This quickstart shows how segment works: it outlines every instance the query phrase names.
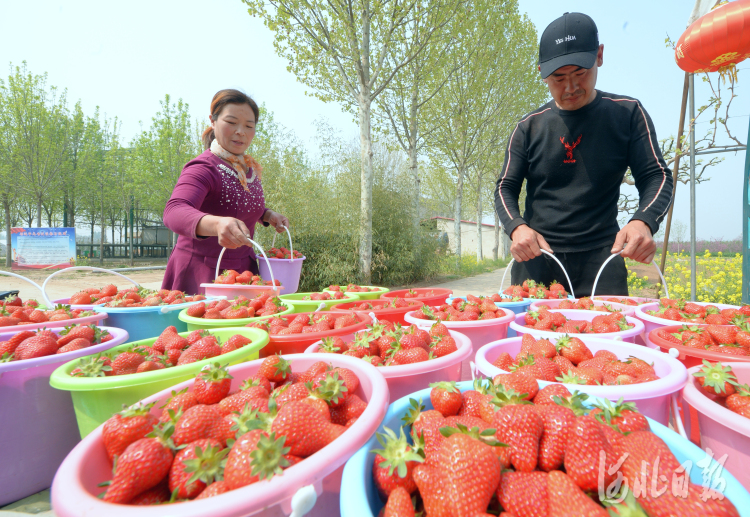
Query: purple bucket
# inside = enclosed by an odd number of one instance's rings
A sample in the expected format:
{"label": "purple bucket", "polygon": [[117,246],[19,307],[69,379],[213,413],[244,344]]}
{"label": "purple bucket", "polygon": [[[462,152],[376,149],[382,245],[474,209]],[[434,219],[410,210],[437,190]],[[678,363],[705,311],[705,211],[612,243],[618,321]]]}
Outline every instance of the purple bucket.
{"label": "purple bucket", "polygon": [[[283,294],[295,294],[298,290],[302,266],[305,256],[294,259],[277,259],[271,258],[267,259],[272,269],[274,278],[280,281],[283,290]],[[266,260],[258,260],[260,277],[266,281],[271,280],[271,274],[269,270],[269,266],[266,262]]]}
{"label": "purple bucket", "polygon": [[[49,487],[57,469],[67,455],[81,439],[70,393],[54,389],[48,384],[51,373],[61,365],[71,360],[108,350],[127,341],[128,333],[122,329],[110,327],[99,327],[108,331],[114,337],[110,341],[84,349],[57,355],[0,364],[0,405],[2,417],[0,421],[0,434],[6,444],[13,444],[4,448],[2,467],[0,471],[0,507]],[[6,341],[20,331],[0,333],[0,341]],[[52,329],[57,334],[64,329]]]}

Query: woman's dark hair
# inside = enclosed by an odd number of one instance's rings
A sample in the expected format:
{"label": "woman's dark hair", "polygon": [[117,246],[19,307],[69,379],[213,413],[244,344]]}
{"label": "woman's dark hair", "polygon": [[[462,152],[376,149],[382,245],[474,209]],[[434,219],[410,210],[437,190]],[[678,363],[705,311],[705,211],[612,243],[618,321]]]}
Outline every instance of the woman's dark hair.
{"label": "woman's dark hair", "polygon": [[[259,109],[255,101],[248,95],[236,89],[225,89],[217,92],[213,97],[210,108],[211,118],[215,122],[226,105],[231,104],[248,104],[254,113],[256,125],[259,120]],[[215,137],[213,128],[209,126],[204,131],[202,135],[202,139],[205,149],[209,149],[211,144]]]}

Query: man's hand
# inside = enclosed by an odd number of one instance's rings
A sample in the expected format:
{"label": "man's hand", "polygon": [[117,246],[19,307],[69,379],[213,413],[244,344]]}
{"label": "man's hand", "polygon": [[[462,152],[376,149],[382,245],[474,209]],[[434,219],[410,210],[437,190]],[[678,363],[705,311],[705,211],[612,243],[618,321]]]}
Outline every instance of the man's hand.
{"label": "man's hand", "polygon": [[510,250],[515,261],[522,262],[536,258],[542,254],[541,249],[551,252],[553,251],[542,235],[538,233],[526,225],[520,225],[514,229],[511,235],[512,244]]}
{"label": "man's hand", "polygon": [[656,251],[656,244],[652,237],[650,227],[642,221],[638,220],[632,220],[618,232],[611,253],[617,253],[625,247],[625,249],[621,255],[626,258],[630,258],[641,263],[651,263]]}

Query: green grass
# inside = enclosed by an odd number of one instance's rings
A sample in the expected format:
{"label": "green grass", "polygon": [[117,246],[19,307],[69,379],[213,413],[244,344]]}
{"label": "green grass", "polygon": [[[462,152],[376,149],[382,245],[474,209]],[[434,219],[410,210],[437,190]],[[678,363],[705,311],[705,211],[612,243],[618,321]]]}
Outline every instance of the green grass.
{"label": "green grass", "polygon": [[486,259],[477,263],[476,256],[462,256],[457,264],[455,255],[446,255],[441,258],[440,269],[440,274],[452,278],[458,278],[467,277],[490,272],[507,266],[509,259],[500,259],[496,261],[491,259]]}

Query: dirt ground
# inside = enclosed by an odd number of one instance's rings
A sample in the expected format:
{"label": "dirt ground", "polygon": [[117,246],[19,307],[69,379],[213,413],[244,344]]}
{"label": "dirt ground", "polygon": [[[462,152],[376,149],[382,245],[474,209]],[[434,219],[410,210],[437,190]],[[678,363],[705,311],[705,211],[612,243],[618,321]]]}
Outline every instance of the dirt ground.
{"label": "dirt ground", "polygon": [[[57,270],[62,272],[58,273],[49,283],[47,287],[47,294],[51,300],[69,297],[83,287],[101,287],[109,283],[113,283],[119,288],[124,288],[133,285],[129,282],[115,275],[97,272],[85,271],[73,271]],[[0,291],[13,290],[19,290],[21,299],[34,298],[42,301],[41,291],[27,282],[12,276],[7,276],[0,272]],[[164,274],[164,270],[148,270],[144,271],[129,271],[121,273],[141,285],[148,288],[159,288]],[[55,271],[15,270],[11,272],[23,276],[42,286],[44,282]]]}

